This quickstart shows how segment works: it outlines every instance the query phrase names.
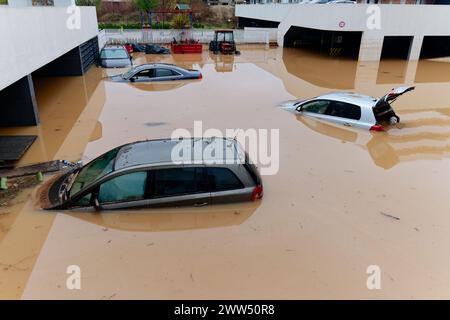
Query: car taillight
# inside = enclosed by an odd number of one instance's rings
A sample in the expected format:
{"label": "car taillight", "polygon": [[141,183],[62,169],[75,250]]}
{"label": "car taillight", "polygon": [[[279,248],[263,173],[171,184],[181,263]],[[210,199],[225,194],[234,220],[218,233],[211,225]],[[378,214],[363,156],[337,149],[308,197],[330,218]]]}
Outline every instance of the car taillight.
{"label": "car taillight", "polygon": [[258,185],[253,189],[252,196],[252,201],[254,201],[263,197],[263,187],[262,185]]}
{"label": "car taillight", "polygon": [[373,125],[370,129],[370,130],[377,131],[384,131],[383,127],[381,125],[377,124]]}
{"label": "car taillight", "polygon": [[199,73],[198,79],[202,79],[202,73]]}

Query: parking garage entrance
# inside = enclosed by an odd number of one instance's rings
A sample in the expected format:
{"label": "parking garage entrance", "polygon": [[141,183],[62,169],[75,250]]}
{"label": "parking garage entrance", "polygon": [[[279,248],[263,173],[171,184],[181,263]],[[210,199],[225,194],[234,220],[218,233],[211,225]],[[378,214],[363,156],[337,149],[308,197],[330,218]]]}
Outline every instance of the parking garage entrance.
{"label": "parking garage entrance", "polygon": [[425,36],[423,40],[422,46],[420,54],[420,59],[424,59],[442,57],[446,57],[450,56],[450,36]]}
{"label": "parking garage entrance", "polygon": [[97,37],[94,37],[40,68],[27,75],[0,91],[0,127],[19,126],[30,126],[39,124],[39,112],[34,89],[33,78],[53,76],[82,76],[95,62],[99,50]]}
{"label": "parking garage entrance", "polygon": [[413,36],[385,36],[383,40],[383,44],[380,59],[399,59],[408,60],[413,39]]}
{"label": "parking garage entrance", "polygon": [[362,34],[362,32],[354,31],[331,31],[292,26],[285,35],[284,40],[284,47],[295,47],[309,49],[331,56],[342,56],[349,57],[353,59],[358,59]]}

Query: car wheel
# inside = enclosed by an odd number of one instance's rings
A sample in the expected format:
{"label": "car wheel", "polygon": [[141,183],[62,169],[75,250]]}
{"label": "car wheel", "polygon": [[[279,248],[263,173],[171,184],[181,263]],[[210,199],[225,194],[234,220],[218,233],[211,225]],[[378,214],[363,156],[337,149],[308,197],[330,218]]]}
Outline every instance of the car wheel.
{"label": "car wheel", "polygon": [[399,117],[395,115],[395,116],[390,117],[389,121],[391,125],[394,125],[400,122],[400,118]]}

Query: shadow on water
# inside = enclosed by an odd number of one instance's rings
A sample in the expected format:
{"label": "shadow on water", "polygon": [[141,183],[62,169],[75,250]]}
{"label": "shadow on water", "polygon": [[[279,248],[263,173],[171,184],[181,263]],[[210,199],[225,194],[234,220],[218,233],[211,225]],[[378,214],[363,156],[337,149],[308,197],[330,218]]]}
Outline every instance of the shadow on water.
{"label": "shadow on water", "polygon": [[346,58],[337,59],[334,57],[328,57],[306,50],[285,48],[282,53],[282,60],[287,72],[304,80],[316,86],[323,87],[348,90],[355,88],[355,80],[358,62],[352,59]]}
{"label": "shadow on water", "polygon": [[[442,114],[435,114],[416,120],[412,120],[398,128],[391,129],[386,132],[370,132],[358,129],[353,129],[324,122],[320,120],[310,118],[300,115],[296,115],[296,119],[304,125],[314,131],[321,134],[341,141],[353,143],[367,150],[374,164],[385,169],[391,169],[399,163],[403,161],[409,161],[427,159],[441,160],[442,158],[450,156],[450,115]],[[420,131],[420,127],[426,127],[426,130]],[[442,127],[447,130],[436,130]]]}
{"label": "shadow on water", "polygon": [[216,205],[199,208],[185,207],[187,208],[172,208],[145,210],[123,211],[118,212],[112,211],[99,213],[91,212],[70,212],[70,216],[95,224],[105,227],[125,231],[154,232],[184,230],[215,228],[240,225],[250,217],[258,208],[259,202],[255,203],[242,203],[226,205]]}

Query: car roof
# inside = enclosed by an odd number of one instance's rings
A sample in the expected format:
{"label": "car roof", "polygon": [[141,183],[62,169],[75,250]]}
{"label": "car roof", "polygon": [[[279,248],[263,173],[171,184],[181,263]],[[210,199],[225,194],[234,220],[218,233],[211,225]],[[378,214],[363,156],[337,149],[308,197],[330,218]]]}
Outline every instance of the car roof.
{"label": "car roof", "polygon": [[371,96],[359,94],[351,92],[334,92],[328,93],[317,97],[314,99],[324,99],[337,101],[344,102],[357,105],[361,107],[368,108],[372,108],[378,99]]}
{"label": "car roof", "polygon": [[151,63],[149,64],[144,64],[138,65],[133,67],[134,70],[140,70],[148,68],[154,68],[158,67],[175,69],[182,70],[186,70],[182,68],[173,64],[163,63]]}
{"label": "car roof", "polygon": [[122,45],[108,45],[104,47],[103,50],[112,49],[122,49],[126,50],[124,46]]}
{"label": "car roof", "polygon": [[192,152],[188,159],[182,159],[189,163],[201,164],[216,159],[213,157],[209,157],[207,152],[203,152],[208,145],[216,150],[221,150],[223,155],[223,160],[227,161],[232,160],[234,164],[239,160],[245,161],[245,153],[236,140],[228,138],[221,138],[215,137],[213,138],[193,138],[171,139],[165,139],[141,141],[125,145],[120,148],[117,154],[114,167],[114,171],[137,166],[147,165],[151,166],[180,164],[176,162],[179,159],[172,159],[172,151],[176,145],[178,150],[185,148],[190,148],[185,150],[201,150],[201,152]]}

